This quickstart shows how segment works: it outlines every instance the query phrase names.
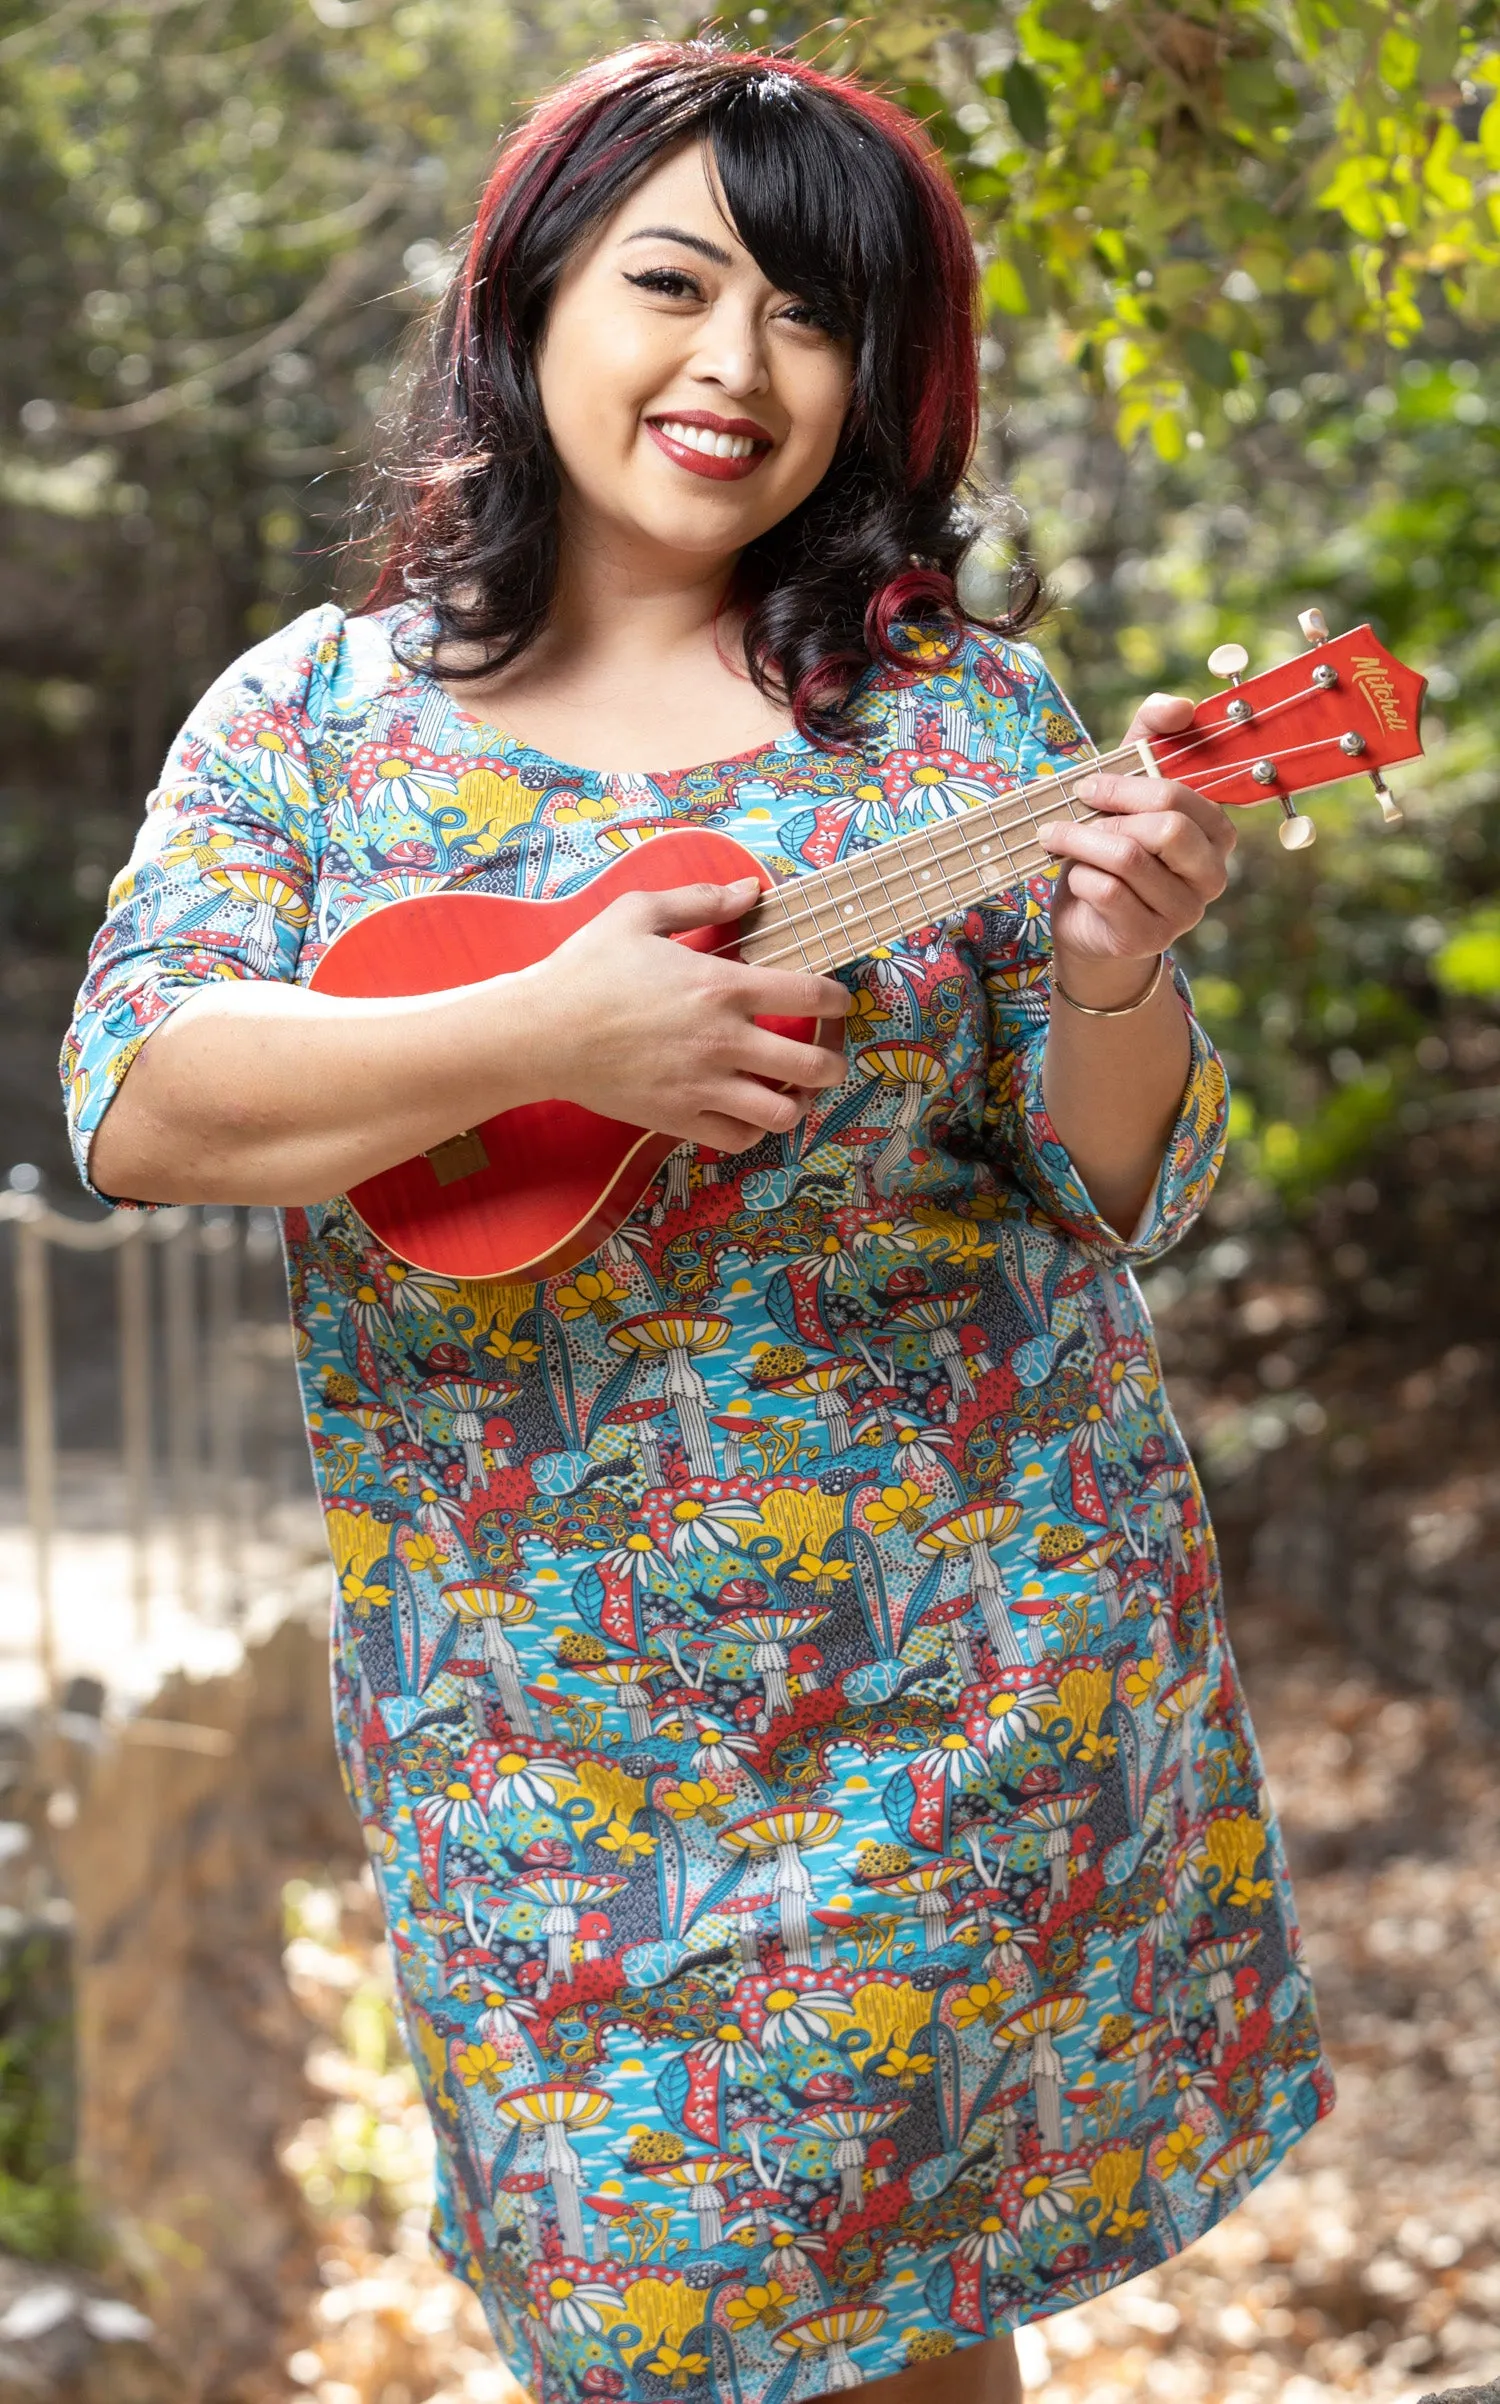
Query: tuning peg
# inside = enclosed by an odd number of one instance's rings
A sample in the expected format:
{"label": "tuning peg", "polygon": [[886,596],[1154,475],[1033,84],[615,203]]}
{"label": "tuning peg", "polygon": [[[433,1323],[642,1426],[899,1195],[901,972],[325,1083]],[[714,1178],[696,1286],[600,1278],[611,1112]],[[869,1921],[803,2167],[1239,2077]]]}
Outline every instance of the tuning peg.
{"label": "tuning peg", "polygon": [[1404,825],[1404,814],[1380,772],[1374,770],[1370,775],[1370,780],[1376,794],[1385,826],[1390,830]]}
{"label": "tuning peg", "polygon": [[1248,654],[1244,646],[1236,643],[1227,643],[1219,646],[1210,654],[1206,664],[1211,674],[1237,684],[1248,663]]}
{"label": "tuning peg", "polygon": [[1331,638],[1325,616],[1320,609],[1310,608],[1298,614],[1298,626],[1310,648],[1327,642]]}
{"label": "tuning peg", "polygon": [[1316,827],[1313,821],[1298,813],[1290,797],[1284,795],[1279,798],[1283,818],[1277,829],[1278,839],[1284,848],[1294,851],[1310,848],[1316,840]]}

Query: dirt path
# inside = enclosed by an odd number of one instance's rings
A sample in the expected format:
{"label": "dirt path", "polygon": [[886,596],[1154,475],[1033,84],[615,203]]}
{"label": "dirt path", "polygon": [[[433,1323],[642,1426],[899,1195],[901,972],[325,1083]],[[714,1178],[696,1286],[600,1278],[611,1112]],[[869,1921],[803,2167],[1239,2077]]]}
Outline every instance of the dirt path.
{"label": "dirt path", "polygon": [[[1459,1727],[1449,1703],[1402,1697],[1331,1650],[1317,1629],[1259,1612],[1237,1631],[1270,1779],[1289,1838],[1306,1934],[1340,2089],[1339,2108],[1224,2226],[1165,2271],[1021,2335],[1028,2393],[1042,2404],[1326,2404],[1345,2395],[1388,2404],[1500,2376],[1500,1748]],[[474,2301],[427,2260],[423,2236],[428,2142],[408,2071],[393,2048],[384,1967],[367,1899],[356,1889],[299,1891],[288,1965],[293,1987],[319,2029],[309,2068],[328,2106],[302,2129],[287,2157],[326,2224],[322,2295],[288,2367],[288,2404],[519,2404],[518,2392],[496,2365]]]}

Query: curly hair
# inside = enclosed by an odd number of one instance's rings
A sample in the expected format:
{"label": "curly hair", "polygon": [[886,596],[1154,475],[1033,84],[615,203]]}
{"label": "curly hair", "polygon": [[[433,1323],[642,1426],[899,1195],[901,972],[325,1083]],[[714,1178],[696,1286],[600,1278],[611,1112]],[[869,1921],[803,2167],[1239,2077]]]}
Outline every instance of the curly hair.
{"label": "curly hair", "polygon": [[[812,308],[851,343],[853,393],[834,460],[813,493],[741,551],[725,598],[745,615],[746,665],[760,690],[789,702],[800,731],[817,741],[839,740],[852,687],[872,663],[911,669],[892,635],[897,623],[958,627],[957,573],[979,523],[962,496],[977,434],[976,263],[958,195],[919,125],[886,98],[788,57],[733,51],[703,40],[637,45],[583,71],[540,102],[505,142],[481,199],[464,266],[431,320],[391,458],[379,466],[375,507],[383,525],[384,559],[366,608],[419,599],[428,611],[430,648],[477,643],[480,664],[450,675],[486,676],[518,659],[546,625],[558,576],[560,477],[539,394],[534,362],[553,293],[569,256],[668,151],[695,140],[709,147],[734,227],[768,281]],[[997,633],[1016,634],[1034,617],[1042,594],[1034,569],[1018,564]]]}

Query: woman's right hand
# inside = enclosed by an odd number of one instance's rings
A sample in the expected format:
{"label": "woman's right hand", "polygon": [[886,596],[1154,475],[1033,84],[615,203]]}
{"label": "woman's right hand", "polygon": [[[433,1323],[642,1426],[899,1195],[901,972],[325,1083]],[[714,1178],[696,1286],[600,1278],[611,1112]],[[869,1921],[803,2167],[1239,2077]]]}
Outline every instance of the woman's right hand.
{"label": "woman's right hand", "polygon": [[[852,997],[837,981],[810,973],[750,965],[670,941],[671,935],[739,920],[761,896],[756,878],[727,885],[696,884],[664,892],[621,895],[544,960],[499,982],[496,999],[503,1003],[506,1046],[521,1050],[524,1082],[536,1097],[567,1100],[609,1117],[731,1154],[751,1147],[768,1132],[785,1133],[804,1116],[815,1093],[838,1087],[847,1075],[841,1028]],[[817,1021],[819,1041],[801,1043],[756,1024],[757,1017]]]}

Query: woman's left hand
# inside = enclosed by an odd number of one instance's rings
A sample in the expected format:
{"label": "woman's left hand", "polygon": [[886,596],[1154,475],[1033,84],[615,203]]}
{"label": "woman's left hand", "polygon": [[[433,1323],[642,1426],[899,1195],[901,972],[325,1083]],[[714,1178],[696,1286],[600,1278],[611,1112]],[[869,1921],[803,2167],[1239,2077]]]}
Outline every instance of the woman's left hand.
{"label": "woman's left hand", "polygon": [[[1236,839],[1225,811],[1180,782],[1104,771],[1083,782],[1078,798],[1101,815],[1087,824],[1054,817],[1043,830],[1042,839],[1064,865],[1052,896],[1053,949],[1066,986],[1098,985],[1105,964],[1138,964],[1166,951],[1226,888],[1228,858]],[[1195,704],[1181,696],[1151,695],[1140,706],[1124,741],[1152,741],[1179,732],[1189,723]],[[1083,977],[1069,976],[1081,965]]]}

